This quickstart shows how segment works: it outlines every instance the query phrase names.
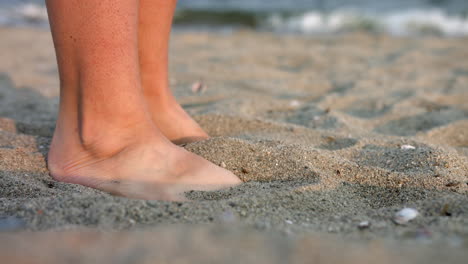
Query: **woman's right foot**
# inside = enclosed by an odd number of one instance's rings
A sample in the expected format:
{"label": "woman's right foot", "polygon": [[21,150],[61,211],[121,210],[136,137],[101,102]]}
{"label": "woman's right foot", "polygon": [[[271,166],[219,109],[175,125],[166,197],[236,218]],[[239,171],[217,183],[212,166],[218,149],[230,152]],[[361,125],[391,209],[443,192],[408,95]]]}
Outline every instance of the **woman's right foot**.
{"label": "woman's right foot", "polygon": [[103,151],[98,150],[107,144],[97,144],[85,147],[79,144],[69,144],[77,141],[65,139],[71,135],[62,135],[57,131],[54,137],[49,154],[48,164],[51,175],[58,181],[80,184],[114,194],[131,198],[154,200],[184,200],[183,192],[191,190],[199,190],[203,191],[216,190],[237,185],[241,183],[240,179],[230,172],[184,149],[174,145],[159,135],[160,131],[155,131],[154,135],[148,136],[135,135],[131,143]]}

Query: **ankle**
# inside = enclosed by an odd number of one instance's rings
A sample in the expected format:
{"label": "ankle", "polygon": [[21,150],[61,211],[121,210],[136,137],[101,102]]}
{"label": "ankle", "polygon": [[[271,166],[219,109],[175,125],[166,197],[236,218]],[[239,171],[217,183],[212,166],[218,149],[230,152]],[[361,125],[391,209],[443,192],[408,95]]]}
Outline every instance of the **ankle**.
{"label": "ankle", "polygon": [[152,77],[146,79],[146,80],[142,78],[142,85],[144,93],[146,100],[152,102],[156,102],[159,104],[173,104],[176,100],[169,86],[168,81],[159,79],[155,79]]}
{"label": "ankle", "polygon": [[79,141],[82,149],[97,157],[105,156],[105,157],[114,155],[119,152],[124,148],[128,146],[137,144],[154,137],[154,126],[148,121],[143,122],[141,121],[128,121],[123,123],[117,124],[100,123],[90,124],[81,127],[79,133]]}
{"label": "ankle", "polygon": [[122,153],[130,152],[144,148],[148,145],[154,146],[156,145],[160,146],[165,145],[163,141],[154,136],[145,136],[135,134],[135,136],[110,136],[97,141],[97,138],[87,142],[86,144],[69,142],[58,140],[60,137],[54,135],[48,155],[47,165],[51,176],[60,181],[72,182],[84,172],[89,166],[93,166],[107,160],[118,160]]}
{"label": "ankle", "polygon": [[162,143],[165,138],[158,138],[158,134],[155,128],[151,123],[141,122],[126,123],[120,126],[110,125],[106,123],[102,123],[98,126],[91,127],[87,126],[85,127],[73,126],[71,122],[66,122],[59,118],[54,134],[48,156],[48,167],[51,174],[54,178],[62,180],[71,174],[76,167],[91,162],[108,159],[117,155],[127,149],[150,142]]}

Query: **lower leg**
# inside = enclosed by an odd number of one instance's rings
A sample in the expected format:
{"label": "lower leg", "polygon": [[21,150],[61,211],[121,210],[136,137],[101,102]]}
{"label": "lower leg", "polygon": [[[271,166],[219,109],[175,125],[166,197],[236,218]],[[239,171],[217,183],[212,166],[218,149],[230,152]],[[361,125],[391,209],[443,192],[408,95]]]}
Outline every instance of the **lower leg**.
{"label": "lower leg", "polygon": [[[63,134],[68,137],[66,142],[88,146],[97,152],[113,152],[115,147],[108,144],[104,145],[99,142],[115,141],[115,145],[119,145],[130,138],[121,138],[109,137],[109,132],[113,132],[116,136],[124,133],[123,126],[133,135],[136,126],[145,126],[141,131],[147,131],[151,129],[150,118],[147,111],[142,110],[145,100],[143,96],[139,76],[137,50],[137,40],[138,0],[104,0],[97,4],[93,1],[70,1],[48,0],[48,5],[52,31],[56,48],[61,84],[61,92],[60,109],[57,130],[56,136]],[[98,129],[105,127],[106,131]]]}
{"label": "lower leg", "polygon": [[61,83],[61,94],[59,115],[49,154],[48,163],[51,175],[57,180],[81,184],[106,191],[135,198],[156,199],[177,199],[179,191],[191,189],[210,189],[240,183],[235,176],[199,157],[175,146],[167,140],[154,124],[147,106],[140,80],[138,56],[138,0],[102,0],[98,1],[86,0],[74,1],[48,0],[47,4],[57,57]]}
{"label": "lower leg", "polygon": [[168,46],[170,35],[172,20],[176,4],[176,0],[140,0],[140,6],[139,29],[139,50],[141,77],[143,89],[154,121],[166,137],[172,141],[178,143],[184,143],[207,138],[208,136],[199,126],[182,108],[176,101],[170,90],[168,82]]}

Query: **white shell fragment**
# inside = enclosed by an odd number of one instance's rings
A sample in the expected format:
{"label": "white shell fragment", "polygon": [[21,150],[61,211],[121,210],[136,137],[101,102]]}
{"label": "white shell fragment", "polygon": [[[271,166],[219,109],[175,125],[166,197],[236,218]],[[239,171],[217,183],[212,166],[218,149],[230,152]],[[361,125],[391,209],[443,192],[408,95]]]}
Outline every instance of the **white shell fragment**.
{"label": "white shell fragment", "polygon": [[370,222],[368,221],[363,221],[358,224],[358,228],[362,230],[362,229],[366,229],[370,227]]}
{"label": "white shell fragment", "polygon": [[300,106],[302,104],[297,100],[292,100],[292,102],[291,100],[289,104],[290,106],[291,107],[296,108]]}
{"label": "white shell fragment", "polygon": [[288,224],[292,224],[294,223],[290,220],[286,220],[284,221]]}
{"label": "white shell fragment", "polygon": [[206,91],[207,89],[207,85],[200,81],[196,81],[198,82],[193,83],[191,89],[192,92],[195,93],[202,93]]}
{"label": "white shell fragment", "polygon": [[394,218],[394,222],[398,224],[403,225],[417,217],[419,214],[419,213],[416,209],[410,208],[405,208],[396,213],[396,214]]}
{"label": "white shell fragment", "polygon": [[417,148],[411,145],[403,145],[402,144],[401,149],[406,150],[413,150]]}

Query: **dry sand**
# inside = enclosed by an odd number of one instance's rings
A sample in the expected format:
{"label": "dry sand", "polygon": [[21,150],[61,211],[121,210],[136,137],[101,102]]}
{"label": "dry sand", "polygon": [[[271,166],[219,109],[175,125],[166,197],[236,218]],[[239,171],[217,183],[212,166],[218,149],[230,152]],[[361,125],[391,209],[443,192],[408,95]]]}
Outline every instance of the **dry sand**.
{"label": "dry sand", "polygon": [[[212,33],[177,32],[173,36],[171,56],[171,85],[181,103],[214,138],[186,146],[186,148],[238,174],[246,183],[239,187],[218,192],[191,192],[187,195],[193,202],[179,203],[133,200],[112,196],[86,187],[56,182],[47,173],[45,157],[53,130],[57,108],[58,79],[51,39],[47,31],[3,28],[0,32],[0,184],[0,229],[9,232],[0,234],[0,256],[12,261],[59,263],[94,259],[111,263],[239,263],[243,261],[261,263],[311,262],[320,263],[361,262],[400,263],[463,263],[468,257],[468,62],[467,39],[421,38],[399,38],[358,34],[322,37],[280,36],[254,32]],[[391,221],[394,214],[405,206],[417,209],[421,214],[406,225],[400,226]],[[203,81],[209,87],[203,94],[193,94],[190,87],[196,81]],[[358,223],[369,220],[370,228],[358,229]],[[416,149],[402,149],[402,145],[412,145]]]}

